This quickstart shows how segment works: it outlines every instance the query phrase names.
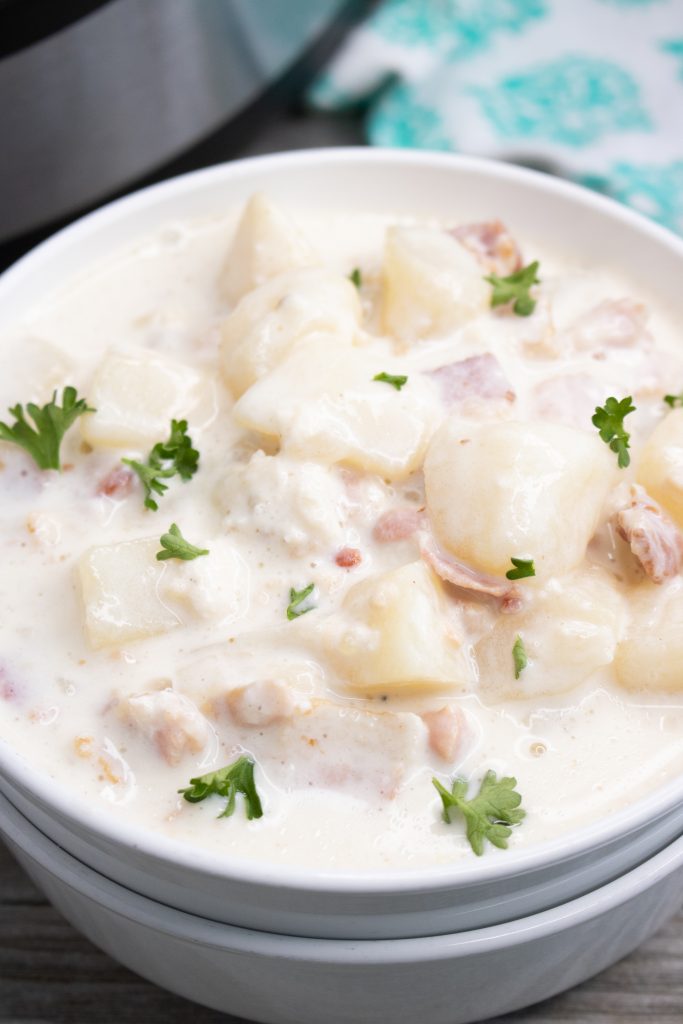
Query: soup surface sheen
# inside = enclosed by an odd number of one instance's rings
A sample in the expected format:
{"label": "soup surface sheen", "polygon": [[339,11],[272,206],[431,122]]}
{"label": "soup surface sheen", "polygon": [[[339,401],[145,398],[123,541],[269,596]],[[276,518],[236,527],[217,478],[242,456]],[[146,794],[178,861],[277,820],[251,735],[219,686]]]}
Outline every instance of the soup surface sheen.
{"label": "soup surface sheen", "polygon": [[[23,448],[0,440],[0,512],[4,550],[0,575],[0,726],[3,737],[31,763],[83,801],[172,838],[229,856],[329,869],[415,868],[474,856],[460,818],[446,824],[432,779],[467,778],[472,797],[487,770],[516,778],[526,816],[509,837],[510,848],[548,840],[624,807],[683,771],[683,540],[683,410],[662,397],[683,388],[680,336],[658,302],[604,267],[572,264],[492,224],[456,226],[365,214],[313,216],[255,197],[243,211],[201,222],[170,224],[39,301],[0,341],[0,408],[48,400],[71,384],[93,409],[68,430],[61,446],[62,471],[41,470]],[[264,816],[248,821],[241,793],[230,818],[219,818],[224,798],[188,803],[177,791],[244,754],[252,757]],[[156,511],[146,508],[140,475],[121,459],[146,463],[155,444],[168,441],[172,419],[183,420],[200,461],[191,477],[165,476]],[[631,395],[636,409],[624,421],[632,459],[623,469],[591,420],[597,406]],[[506,277],[538,259],[533,310],[492,305],[491,274]],[[172,523],[202,554],[188,560],[155,558]],[[532,561],[536,573],[511,582],[512,559]]]}

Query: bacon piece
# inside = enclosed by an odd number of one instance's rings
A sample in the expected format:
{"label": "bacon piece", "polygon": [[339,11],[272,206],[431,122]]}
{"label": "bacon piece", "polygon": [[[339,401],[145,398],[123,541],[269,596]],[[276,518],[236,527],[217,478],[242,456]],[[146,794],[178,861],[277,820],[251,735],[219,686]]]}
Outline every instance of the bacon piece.
{"label": "bacon piece", "polygon": [[510,402],[515,401],[515,394],[496,357],[490,353],[483,353],[428,371],[426,375],[432,378],[439,386],[443,400],[449,406],[474,398],[490,400],[504,400]]}
{"label": "bacon piece", "polygon": [[683,564],[683,537],[675,524],[640,485],[631,485],[630,502],[628,507],[617,512],[614,519],[617,532],[629,545],[633,554],[651,581],[660,584],[667,578],[677,575],[680,571]]}
{"label": "bacon piece", "polygon": [[120,715],[155,745],[160,754],[169,765],[176,765],[186,753],[198,753],[204,749],[211,736],[211,727],[191,700],[169,688],[153,692],[128,697],[120,705]]}
{"label": "bacon piece", "polygon": [[359,549],[350,547],[344,547],[335,555],[335,562],[339,567],[346,568],[354,568],[362,562],[362,554]]}
{"label": "bacon piece", "polygon": [[420,553],[425,562],[433,569],[440,578],[458,588],[497,599],[500,603],[500,610],[506,613],[519,611],[522,605],[522,597],[518,588],[505,579],[478,571],[443,552],[438,546],[431,535],[426,533],[421,535],[419,543]]}
{"label": "bacon piece", "polygon": [[133,471],[122,465],[117,465],[111,469],[109,473],[101,480],[97,488],[97,494],[119,500],[123,499],[131,493],[135,476]]}
{"label": "bacon piece", "polygon": [[634,347],[638,345],[650,346],[652,339],[646,328],[648,313],[644,305],[629,298],[604,300],[582,314],[568,329],[574,344],[580,351],[597,351],[606,347]]}
{"label": "bacon piece", "polygon": [[428,740],[430,748],[441,758],[446,761],[452,763],[455,759],[461,746],[466,728],[466,721],[464,713],[460,708],[453,705],[446,705],[439,709],[423,713],[420,716],[428,728]]}
{"label": "bacon piece", "polygon": [[450,229],[449,233],[470,251],[488,271],[499,276],[507,276],[522,267],[522,255],[517,244],[503,223],[497,219],[493,221],[466,224]]}
{"label": "bacon piece", "polygon": [[249,727],[258,727],[268,725],[274,722],[290,719],[300,705],[291,689],[283,682],[276,680],[261,680],[229,691],[225,698],[225,702],[232,717],[238,725]]}
{"label": "bacon piece", "polygon": [[373,539],[380,543],[389,543],[409,539],[424,525],[424,514],[419,510],[412,508],[395,508],[387,511],[380,516],[373,529]]}

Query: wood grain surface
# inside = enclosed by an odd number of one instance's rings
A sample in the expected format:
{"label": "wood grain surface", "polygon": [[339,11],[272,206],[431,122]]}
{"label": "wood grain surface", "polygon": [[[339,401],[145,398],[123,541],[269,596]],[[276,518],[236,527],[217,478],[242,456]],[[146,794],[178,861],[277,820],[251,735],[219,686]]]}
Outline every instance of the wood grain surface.
{"label": "wood grain surface", "polygon": [[[82,937],[53,910],[0,842],[0,1024],[220,1024],[242,1024],[236,1018],[205,1009],[165,992],[124,969]],[[683,911],[657,935],[635,953],[602,974],[571,991],[532,1008],[497,1019],[496,1024],[683,1024]]]}

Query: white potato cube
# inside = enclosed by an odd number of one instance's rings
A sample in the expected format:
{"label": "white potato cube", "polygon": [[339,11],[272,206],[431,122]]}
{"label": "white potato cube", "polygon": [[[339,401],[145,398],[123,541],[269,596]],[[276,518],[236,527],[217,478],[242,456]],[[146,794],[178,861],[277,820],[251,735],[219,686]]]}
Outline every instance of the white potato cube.
{"label": "white potato cube", "polygon": [[121,645],[133,640],[168,631],[180,624],[180,618],[164,604],[159,595],[159,586],[165,571],[165,563],[156,560],[156,554],[160,549],[159,540],[157,536],[91,548],[81,559],[79,572],[85,615],[85,626],[92,646],[98,648],[108,645]]}
{"label": "white potato cube", "polygon": [[414,562],[383,574],[365,579],[353,586],[345,596],[341,611],[321,624],[321,633],[328,657],[346,684],[355,690],[386,693],[398,690],[430,688],[469,689],[473,679],[472,664],[463,642],[460,622],[454,618],[455,609],[446,609],[440,581],[423,562]]}
{"label": "white potato cube", "polygon": [[314,268],[281,274],[246,295],[222,325],[221,368],[232,393],[237,397],[280,362],[298,340],[314,331],[325,331],[337,336],[340,344],[352,342],[361,318],[361,309],[357,290],[347,278],[327,270]]}
{"label": "white potato cube", "polygon": [[249,608],[249,568],[235,547],[229,541],[218,537],[205,543],[210,554],[186,561],[170,559],[165,562],[166,571],[159,583],[158,592],[161,599],[166,606],[178,613],[184,623],[195,621],[226,624],[242,617]]}
{"label": "white potato cube", "polygon": [[567,572],[579,565],[598,523],[602,506],[616,471],[616,460],[599,437],[562,425],[544,422],[467,425],[453,417],[441,427],[432,440],[424,463],[427,505],[435,532],[443,547],[477,569],[501,575],[511,568],[511,557],[534,559],[536,574],[542,578]]}
{"label": "white potato cube", "polygon": [[319,259],[310,243],[282,211],[261,194],[256,194],[248,201],[240,220],[221,276],[221,289],[227,300],[233,305],[244,295],[272,277],[285,271],[317,264]]}
{"label": "white potato cube", "polygon": [[372,378],[379,372],[400,372],[370,353],[351,348],[339,349],[335,337],[321,337],[301,342],[278,367],[248,390],[234,406],[234,416],[240,424],[261,433],[279,438],[284,453],[295,457],[329,463],[342,463],[395,480],[406,476],[419,467],[435,424],[436,413],[433,392],[427,380],[415,373],[400,391]]}
{"label": "white potato cube", "polygon": [[[611,663],[626,616],[625,603],[612,576],[598,567],[590,567],[553,581],[534,593],[532,601],[519,615],[500,615],[493,629],[478,643],[476,651],[480,680],[480,691],[484,699],[493,701],[545,696],[566,691],[577,686],[599,668]],[[512,649],[518,635],[521,639],[528,661],[516,680]]]}
{"label": "white potato cube", "polygon": [[384,331],[404,341],[445,334],[458,328],[487,309],[490,304],[491,286],[485,282],[481,264],[464,246],[443,229],[417,226],[413,227],[392,227],[387,230],[384,255],[382,320]]}
{"label": "white potato cube", "polygon": [[648,582],[642,584],[634,593],[635,613],[624,638],[618,646],[615,661],[617,681],[625,688],[631,691],[642,691],[683,692],[683,589],[679,578],[662,587],[655,587]]}
{"label": "white potato cube", "polygon": [[676,409],[668,414],[656,427],[643,449],[637,463],[636,477],[646,490],[672,517],[680,528],[683,528],[683,409]]}
{"label": "white potato cube", "polygon": [[94,447],[147,449],[168,436],[171,418],[181,419],[191,417],[195,408],[200,407],[202,423],[215,402],[208,384],[193,368],[147,350],[132,352],[111,352],[104,357],[87,392],[88,402],[97,411],[83,416],[79,420],[84,440]]}

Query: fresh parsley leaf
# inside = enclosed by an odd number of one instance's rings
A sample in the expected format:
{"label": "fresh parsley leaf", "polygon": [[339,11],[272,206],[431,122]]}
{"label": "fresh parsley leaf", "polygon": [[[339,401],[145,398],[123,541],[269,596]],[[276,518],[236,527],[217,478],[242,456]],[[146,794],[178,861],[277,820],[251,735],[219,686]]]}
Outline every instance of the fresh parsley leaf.
{"label": "fresh parsley leaf", "polygon": [[188,542],[182,535],[180,530],[174,522],[170,527],[168,532],[161,536],[160,541],[163,550],[159,551],[156,556],[156,559],[161,561],[175,558],[187,561],[192,560],[200,556],[209,554],[209,549],[201,549]]}
{"label": "fresh parsley leaf", "polygon": [[158,510],[158,505],[152,494],[163,495],[169,486],[162,481],[178,475],[184,480],[189,480],[198,469],[199,452],[192,447],[192,440],[187,433],[187,421],[172,419],[169,439],[165,442],[159,442],[152,448],[146,464],[125,458],[121,461],[132,468],[140,478],[145,491],[145,507],[154,511]]}
{"label": "fresh parsley leaf", "polygon": [[683,393],[676,395],[668,394],[663,397],[663,401],[671,407],[672,409],[676,407],[683,407]]}
{"label": "fresh parsley leaf", "polygon": [[534,262],[506,277],[502,277],[492,274],[483,278],[493,286],[491,305],[494,308],[514,301],[513,310],[518,316],[529,316],[533,311],[537,302],[530,296],[530,288],[535,284],[540,283],[537,273],[539,268],[539,261]]}
{"label": "fresh parsley leaf", "polygon": [[466,824],[466,835],[474,853],[478,856],[483,855],[485,839],[498,848],[507,849],[507,841],[512,832],[512,826],[522,822],[526,812],[520,807],[522,796],[515,790],[516,778],[504,777],[499,780],[494,771],[488,771],[482,780],[478,794],[470,800],[466,799],[468,784],[466,780],[457,777],[453,780],[451,791],[445,788],[435,777],[432,781],[441,798],[443,805],[442,817],[445,822],[452,823],[454,813],[459,813],[464,817]]}
{"label": "fresh parsley leaf", "polygon": [[512,650],[515,673],[515,679],[519,679],[521,673],[527,665],[528,661],[526,651],[521,636],[517,635]]}
{"label": "fresh parsley leaf", "polygon": [[355,286],[359,290],[362,286],[362,273],[359,267],[355,267],[349,275],[349,279]]}
{"label": "fresh parsley leaf", "polygon": [[630,434],[624,430],[624,420],[627,415],[634,411],[636,407],[632,403],[632,398],[629,396],[619,401],[614,397],[607,397],[604,407],[597,407],[591,421],[598,428],[601,439],[609,445],[610,449],[618,455],[618,467],[623,468],[629,467],[630,462],[629,446]]}
{"label": "fresh parsley leaf", "polygon": [[408,377],[404,375],[392,375],[382,371],[373,377],[373,381],[377,381],[386,383],[394,387],[398,392],[406,384]]}
{"label": "fresh parsley leaf", "polygon": [[290,621],[312,610],[314,606],[310,605],[304,608],[299,607],[313,591],[316,584],[312,583],[300,591],[297,591],[293,588],[290,589],[290,602],[287,609],[287,619]]}
{"label": "fresh parsley leaf", "polygon": [[87,412],[97,411],[88,406],[85,399],[78,399],[76,387],[66,386],[62,393],[62,406],[57,405],[57,390],[53,394],[52,401],[41,408],[33,403],[27,403],[27,412],[33,421],[34,427],[26,419],[22,405],[18,404],[8,410],[16,421],[11,427],[0,421],[0,439],[23,447],[33,458],[41,469],[50,469],[61,470],[60,457],[60,446],[66,432],[78,417]]}
{"label": "fresh parsley leaf", "polygon": [[514,568],[506,572],[506,578],[512,580],[517,580],[529,577],[534,577],[536,574],[533,559],[528,560],[510,557]]}
{"label": "fresh parsley leaf", "polygon": [[227,799],[227,805],[218,818],[230,817],[235,810],[236,796],[239,792],[244,796],[246,815],[249,820],[260,818],[264,815],[254,779],[255,762],[246,755],[241,757],[232,764],[199,777],[190,779],[191,786],[178,790],[189,803],[197,803],[212,795],[216,795]]}

